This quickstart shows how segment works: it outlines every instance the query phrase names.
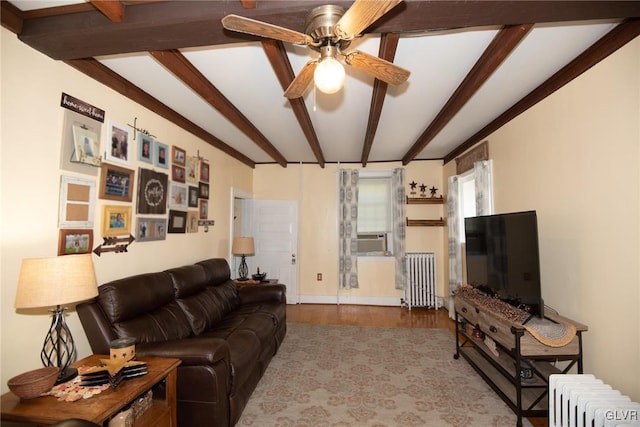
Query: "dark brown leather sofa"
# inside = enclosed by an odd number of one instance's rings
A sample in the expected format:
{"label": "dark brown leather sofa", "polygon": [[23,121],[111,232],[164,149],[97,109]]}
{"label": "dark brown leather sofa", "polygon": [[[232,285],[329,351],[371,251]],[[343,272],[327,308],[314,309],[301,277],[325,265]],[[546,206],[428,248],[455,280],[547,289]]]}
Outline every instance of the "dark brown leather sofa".
{"label": "dark brown leather sofa", "polygon": [[77,311],[93,352],[97,354],[109,354],[109,343],[116,338],[136,337],[136,355],[179,358],[182,362],[178,369],[177,382],[178,426],[232,426],[236,424],[249,398],[286,335],[286,290],[284,285],[263,285],[238,288],[230,278],[230,270],[226,259],[211,259],[161,272],[141,274],[113,281],[99,286],[99,295],[92,301],[78,305]]}

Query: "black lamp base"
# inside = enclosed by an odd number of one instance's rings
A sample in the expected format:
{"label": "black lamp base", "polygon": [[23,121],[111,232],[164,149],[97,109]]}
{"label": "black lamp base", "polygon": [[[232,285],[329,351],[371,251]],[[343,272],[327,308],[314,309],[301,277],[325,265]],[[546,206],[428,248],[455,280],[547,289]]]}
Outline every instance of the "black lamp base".
{"label": "black lamp base", "polygon": [[61,384],[71,380],[77,376],[78,374],[78,370],[74,368],[68,368],[64,371],[59,373],[58,379],[56,380],[55,385]]}
{"label": "black lamp base", "polygon": [[241,262],[238,271],[239,278],[237,279],[240,281],[244,281],[248,280],[248,268],[246,262],[245,255],[242,255]]}

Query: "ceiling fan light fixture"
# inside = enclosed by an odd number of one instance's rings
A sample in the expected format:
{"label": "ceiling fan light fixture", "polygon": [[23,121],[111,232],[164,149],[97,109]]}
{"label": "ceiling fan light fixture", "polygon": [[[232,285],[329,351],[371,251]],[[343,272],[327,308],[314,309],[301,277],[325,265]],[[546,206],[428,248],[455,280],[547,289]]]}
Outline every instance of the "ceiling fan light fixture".
{"label": "ceiling fan light fixture", "polygon": [[326,94],[333,94],[341,90],[344,85],[345,77],[345,72],[344,67],[339,61],[335,59],[336,49],[334,46],[326,46],[320,49],[322,58],[314,72],[314,81],[317,89]]}

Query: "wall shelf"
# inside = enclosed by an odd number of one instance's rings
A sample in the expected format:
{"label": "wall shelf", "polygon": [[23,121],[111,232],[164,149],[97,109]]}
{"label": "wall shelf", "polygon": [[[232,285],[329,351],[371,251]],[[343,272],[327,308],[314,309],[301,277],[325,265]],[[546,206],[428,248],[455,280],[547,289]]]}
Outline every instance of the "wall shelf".
{"label": "wall shelf", "polygon": [[411,219],[407,218],[406,221],[406,226],[429,226],[433,227],[438,226],[445,226],[446,224],[446,220],[441,218],[441,219],[436,220],[416,219]]}
{"label": "wall shelf", "polygon": [[444,204],[445,200],[443,197],[412,197],[406,196],[406,204]]}

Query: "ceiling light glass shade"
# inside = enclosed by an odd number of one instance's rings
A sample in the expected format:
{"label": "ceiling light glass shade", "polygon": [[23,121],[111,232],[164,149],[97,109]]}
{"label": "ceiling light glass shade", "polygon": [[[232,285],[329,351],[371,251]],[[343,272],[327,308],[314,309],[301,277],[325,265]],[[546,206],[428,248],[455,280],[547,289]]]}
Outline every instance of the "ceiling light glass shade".
{"label": "ceiling light glass shade", "polygon": [[343,87],[345,79],[345,71],[343,65],[335,59],[331,57],[325,57],[317,66],[314,72],[314,79],[316,87],[322,92],[328,94],[332,94],[338,92]]}

